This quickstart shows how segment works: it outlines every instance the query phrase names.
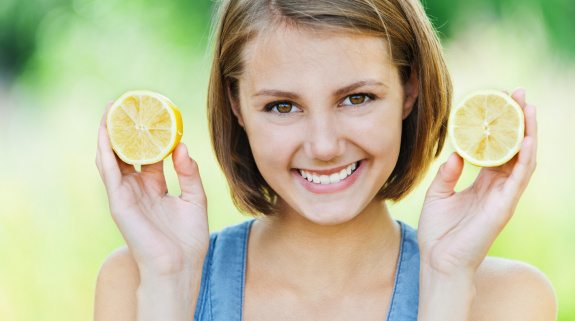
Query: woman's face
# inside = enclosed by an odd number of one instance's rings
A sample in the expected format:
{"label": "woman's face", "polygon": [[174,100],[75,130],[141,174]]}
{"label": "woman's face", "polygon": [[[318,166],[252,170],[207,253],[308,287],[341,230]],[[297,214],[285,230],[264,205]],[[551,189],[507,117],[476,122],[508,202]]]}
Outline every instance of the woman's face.
{"label": "woman's face", "polygon": [[279,195],[282,208],[293,211],[318,224],[337,224],[351,220],[370,204],[395,167],[400,148],[402,121],[409,114],[417,93],[417,80],[413,76],[406,86],[402,85],[396,68],[390,64],[386,40],[354,34],[322,33],[286,27],[281,27],[265,38],[248,43],[244,52],[245,71],[239,82],[239,105],[233,102],[233,109],[241,125],[245,128],[258,169],[271,188]]}

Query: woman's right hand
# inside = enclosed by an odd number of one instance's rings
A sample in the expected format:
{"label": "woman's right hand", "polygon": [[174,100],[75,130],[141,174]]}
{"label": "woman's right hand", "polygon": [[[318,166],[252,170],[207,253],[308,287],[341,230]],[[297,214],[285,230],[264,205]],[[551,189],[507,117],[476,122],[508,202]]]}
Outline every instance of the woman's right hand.
{"label": "woman's right hand", "polygon": [[106,128],[106,117],[112,103],[109,103],[100,125],[99,130],[96,163],[107,192],[111,214],[137,263],[141,279],[167,277],[201,271],[209,243],[207,212],[207,202],[196,162],[189,157],[186,146],[181,142],[175,149],[172,156],[181,190],[181,196],[169,196],[163,169],[163,162],[150,165],[141,165],[141,172],[118,158],[111,147]]}

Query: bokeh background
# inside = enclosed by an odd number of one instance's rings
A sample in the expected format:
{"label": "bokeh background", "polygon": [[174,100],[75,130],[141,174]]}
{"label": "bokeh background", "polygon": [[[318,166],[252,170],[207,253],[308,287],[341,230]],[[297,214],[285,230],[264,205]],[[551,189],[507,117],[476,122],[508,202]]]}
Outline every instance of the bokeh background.
{"label": "bokeh background", "polygon": [[[133,1],[105,0],[1,0],[0,5],[0,320],[88,320],[92,318],[94,284],[99,267],[109,253],[125,243],[110,217],[105,191],[94,164],[97,131],[106,103],[133,89],[147,89],[157,91],[171,98],[182,111],[185,131],[183,139],[199,164],[209,201],[210,229],[215,230],[246,219],[232,206],[225,181],[216,164],[209,144],[205,107],[210,58],[209,47],[212,2],[207,0]],[[575,206],[573,200],[575,189],[575,125],[575,2],[571,0],[429,0],[424,4],[439,33],[454,81],[456,101],[472,90],[487,88],[512,90],[520,85],[526,88],[528,101],[537,104],[540,137],[538,168],[510,223],[494,244],[489,254],[528,262],[543,271],[554,285],[559,301],[559,320],[575,320]],[[419,188],[401,203],[389,205],[394,216],[416,226],[425,191],[437,169],[453,149],[448,141],[443,153]],[[462,189],[473,181],[479,170],[467,164],[458,188]],[[176,177],[168,160],[165,164],[171,194],[179,194]]]}

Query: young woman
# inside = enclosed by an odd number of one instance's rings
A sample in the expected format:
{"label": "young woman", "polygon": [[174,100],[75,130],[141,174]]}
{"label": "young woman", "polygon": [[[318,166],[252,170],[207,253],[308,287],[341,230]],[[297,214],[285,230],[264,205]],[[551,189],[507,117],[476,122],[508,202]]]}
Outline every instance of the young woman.
{"label": "young woman", "polygon": [[452,89],[439,43],[418,0],[335,0],[331,1],[229,0],[221,5],[208,98],[208,114],[214,151],[229,183],[236,207],[258,218],[208,234],[207,203],[196,164],[181,143],[172,154],[182,193],[179,197],[168,195],[162,163],[142,167],[140,172],[116,158],[107,139],[104,116],[99,133],[97,164],[109,196],[111,213],[128,245],[109,256],[100,272],[96,286],[95,320],[332,320],[556,320],[555,293],[544,275],[527,264],[485,256],[491,245],[510,218],[535,168],[537,143],[535,107],[525,103],[525,91],[520,87],[511,96],[525,109],[526,135],[520,153],[504,166],[482,169],[473,185],[457,194],[453,189],[463,169],[463,160],[455,153],[440,168],[423,204],[418,231],[391,217],[384,200],[397,201],[411,191],[443,148]]}

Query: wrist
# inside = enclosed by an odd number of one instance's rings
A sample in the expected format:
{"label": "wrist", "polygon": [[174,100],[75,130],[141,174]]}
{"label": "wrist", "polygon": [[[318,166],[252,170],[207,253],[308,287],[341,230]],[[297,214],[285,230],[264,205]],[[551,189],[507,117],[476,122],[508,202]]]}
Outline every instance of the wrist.
{"label": "wrist", "polygon": [[198,273],[201,275],[206,254],[204,253],[198,258],[188,256],[178,257],[164,257],[147,260],[140,260],[138,263],[138,267],[140,274],[141,280],[160,280],[164,281],[176,278],[184,278],[188,276],[192,273]]}
{"label": "wrist", "polygon": [[148,275],[141,277],[139,286],[137,292],[137,299],[138,321],[157,320],[193,320],[197,300],[201,284],[202,270],[196,270],[194,271],[183,271],[182,273],[155,275]]}
{"label": "wrist", "polygon": [[438,271],[428,266],[422,264],[420,271],[420,289],[419,312],[418,321],[432,321],[430,320],[454,321],[469,320],[472,305],[475,299],[476,292],[474,279],[475,273],[464,271],[448,274]]}

